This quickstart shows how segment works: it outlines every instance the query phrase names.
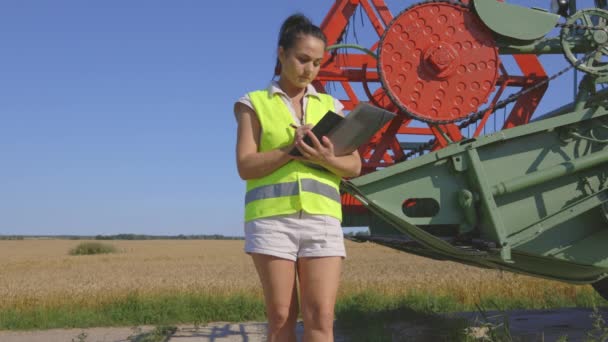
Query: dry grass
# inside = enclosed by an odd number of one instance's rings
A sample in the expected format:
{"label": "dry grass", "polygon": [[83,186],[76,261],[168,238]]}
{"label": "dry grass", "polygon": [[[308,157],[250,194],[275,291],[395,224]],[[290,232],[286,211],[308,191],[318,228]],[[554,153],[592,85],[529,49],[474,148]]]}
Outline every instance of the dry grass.
{"label": "dry grass", "polygon": [[370,289],[388,295],[405,295],[413,291],[420,293],[430,293],[436,296],[454,296],[459,303],[470,305],[478,303],[480,298],[492,298],[497,297],[519,299],[538,299],[539,303],[549,297],[574,299],[583,292],[588,295],[594,291],[590,286],[579,286],[496,270],[484,269],[447,261],[438,261],[409,254],[369,243],[363,244],[348,244],[349,259],[345,265],[342,288],[343,294]]}
{"label": "dry grass", "polygon": [[[261,296],[258,279],[250,259],[243,251],[243,241],[193,240],[111,241],[119,252],[114,254],[83,256],[70,256],[67,252],[82,241],[64,240],[24,240],[20,241],[0,241],[0,308],[13,307],[52,306],[59,303],[71,302],[94,306],[136,292],[143,295],[168,294],[178,292],[226,295],[244,293]],[[371,290],[388,295],[404,295],[413,291],[455,296],[460,303],[474,303],[482,296],[499,296],[533,298],[546,296],[547,291],[573,298],[585,291],[590,292],[589,287],[574,286],[525,276],[480,269],[450,262],[441,262],[415,256],[372,244],[347,243],[348,257],[345,262],[340,296]]]}

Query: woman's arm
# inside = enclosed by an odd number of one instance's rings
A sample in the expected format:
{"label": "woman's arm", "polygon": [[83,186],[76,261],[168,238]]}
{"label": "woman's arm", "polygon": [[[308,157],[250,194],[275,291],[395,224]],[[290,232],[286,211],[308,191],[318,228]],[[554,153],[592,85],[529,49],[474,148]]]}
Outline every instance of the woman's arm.
{"label": "woman's arm", "polygon": [[235,103],[234,110],[238,125],[237,135],[236,154],[237,167],[240,177],[244,180],[259,178],[268,175],[291,160],[293,158],[288,154],[289,149],[285,148],[262,152],[258,152],[258,147],[260,139],[261,128],[256,113],[249,107],[241,103]]}

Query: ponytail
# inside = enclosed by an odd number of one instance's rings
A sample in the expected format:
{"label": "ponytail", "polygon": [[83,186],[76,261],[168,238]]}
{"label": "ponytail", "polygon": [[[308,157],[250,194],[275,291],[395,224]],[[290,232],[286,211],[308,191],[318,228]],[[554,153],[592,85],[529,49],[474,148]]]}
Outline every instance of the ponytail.
{"label": "ponytail", "polygon": [[[327,44],[327,38],[321,29],[315,25],[305,16],[302,14],[298,13],[290,16],[284,21],[280,29],[278,42],[278,46],[283,48],[284,50],[288,50],[294,46],[298,38],[303,35],[310,35],[323,41],[326,46]],[[280,74],[281,67],[278,57],[275,68],[275,74]]]}

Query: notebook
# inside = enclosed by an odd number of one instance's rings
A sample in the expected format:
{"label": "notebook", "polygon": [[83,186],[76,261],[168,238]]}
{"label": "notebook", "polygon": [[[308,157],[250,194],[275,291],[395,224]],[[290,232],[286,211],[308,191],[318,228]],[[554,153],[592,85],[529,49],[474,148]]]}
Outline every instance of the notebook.
{"label": "notebook", "polygon": [[[320,141],[322,136],[326,136],[330,139],[334,146],[334,155],[339,156],[348,155],[355,151],[359,146],[368,142],[375,133],[381,129],[384,125],[395,117],[394,113],[388,111],[365,102],[360,102],[357,106],[344,117],[341,116],[329,110],[323,117],[311,130]],[[301,155],[298,149],[294,148],[289,153],[296,156]],[[309,138],[305,137],[303,141],[310,145],[312,144]]]}

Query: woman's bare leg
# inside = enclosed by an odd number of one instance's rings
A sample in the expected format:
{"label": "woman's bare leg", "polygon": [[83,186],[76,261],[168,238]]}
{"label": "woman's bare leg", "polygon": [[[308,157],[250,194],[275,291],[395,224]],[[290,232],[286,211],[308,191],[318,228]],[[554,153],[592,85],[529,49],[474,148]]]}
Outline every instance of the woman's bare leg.
{"label": "woman's bare leg", "polygon": [[315,257],[311,258],[299,258],[297,267],[301,292],[302,312],[304,324],[304,342],[320,342],[333,341],[334,308],[339,285],[342,263],[342,257]]}
{"label": "woman's bare leg", "polygon": [[268,255],[258,254],[251,254],[258,274],[262,284],[265,300],[268,322],[268,342],[279,341],[296,341],[295,329],[298,313],[298,298],[295,278],[296,276],[296,262]]}

